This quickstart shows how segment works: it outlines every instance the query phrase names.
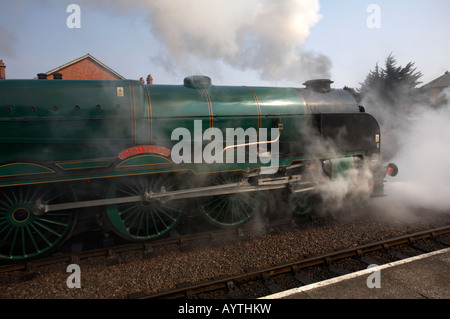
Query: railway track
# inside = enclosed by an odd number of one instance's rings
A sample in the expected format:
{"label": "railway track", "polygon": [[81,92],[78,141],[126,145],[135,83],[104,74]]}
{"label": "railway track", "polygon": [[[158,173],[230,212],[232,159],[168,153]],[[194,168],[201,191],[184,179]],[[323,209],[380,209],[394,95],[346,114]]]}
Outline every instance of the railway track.
{"label": "railway track", "polygon": [[[449,221],[446,217],[409,227],[381,223],[363,218],[354,221],[340,222],[330,215],[310,215],[306,218],[277,220],[265,225],[249,225],[234,230],[206,232],[174,237],[148,243],[130,244],[66,254],[56,255],[31,261],[27,263],[0,266],[0,282],[3,286],[0,295],[10,298],[27,298],[37,296],[44,298],[140,298],[146,299],[179,298],[213,299],[218,298],[257,298],[280,291],[308,284],[313,280],[320,281],[336,276],[349,263],[361,263],[368,260],[379,265],[401,258],[401,253],[410,257],[409,252],[396,249],[403,246],[419,253],[416,248],[425,246],[424,241],[445,248],[450,240]],[[66,286],[68,264],[78,264],[82,270],[82,289],[71,289]],[[372,253],[395,250],[393,257],[387,261]],[[375,241],[408,233],[412,234],[380,242]],[[364,266],[346,271],[352,272],[368,268]],[[357,246],[361,246],[344,249],[339,248]]]}
{"label": "railway track", "polygon": [[[397,248],[402,246],[422,252],[428,252],[434,248],[426,248],[431,245],[425,241],[432,241],[434,247],[450,247],[450,240],[440,238],[450,233],[450,226],[445,226],[372,243],[299,260],[262,269],[249,269],[244,273],[238,275],[228,276],[223,276],[200,283],[188,285],[181,285],[174,289],[150,295],[146,295],[138,292],[129,295],[130,298],[149,299],[174,299],[187,298],[191,299],[200,298],[245,298],[249,296],[242,293],[241,287],[252,285],[256,286],[261,283],[271,294],[282,290],[276,282],[276,278],[287,274],[294,278],[298,285],[303,285],[311,283],[311,278],[302,274],[304,270],[316,267],[324,267],[328,269],[332,276],[339,275],[349,271],[334,265],[336,261],[340,261],[351,258],[356,258],[363,264],[368,265],[378,262],[370,255],[375,252],[387,251],[392,248]],[[390,253],[390,258],[399,259],[410,257],[405,253],[398,250]],[[254,295],[250,297],[261,297],[264,295],[256,296]]]}
{"label": "railway track", "polygon": [[182,251],[189,249],[191,243],[198,241],[219,241],[222,239],[244,239],[253,234],[276,230],[294,226],[299,222],[304,221],[305,218],[298,217],[273,221],[264,227],[258,226],[251,224],[230,230],[223,230],[207,231],[162,239],[151,242],[126,244],[117,246],[100,248],[83,251],[62,254],[62,253],[21,263],[9,264],[0,265],[0,273],[16,271],[24,271],[24,277],[27,279],[31,278],[36,274],[38,269],[42,267],[49,266],[61,263],[77,263],[84,259],[100,257],[98,258],[105,258],[106,265],[114,265],[120,263],[120,254],[127,252],[138,251],[142,252],[143,257],[148,258],[152,257],[155,249],[161,247],[172,245],[178,245]]}

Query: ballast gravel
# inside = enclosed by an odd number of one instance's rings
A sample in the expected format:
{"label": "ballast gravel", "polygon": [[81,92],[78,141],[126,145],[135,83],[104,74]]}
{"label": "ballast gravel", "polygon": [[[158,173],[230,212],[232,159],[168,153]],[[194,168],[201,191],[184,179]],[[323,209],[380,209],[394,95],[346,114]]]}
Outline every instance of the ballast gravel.
{"label": "ballast gravel", "polygon": [[208,242],[200,241],[186,249],[173,245],[154,249],[151,258],[143,258],[140,250],[121,254],[119,264],[107,266],[104,258],[94,258],[81,260],[78,265],[80,269],[80,288],[69,288],[74,282],[71,272],[67,272],[68,264],[60,264],[38,269],[38,275],[27,281],[23,281],[23,271],[8,273],[0,273],[0,299],[109,299],[128,298],[130,294],[141,293],[148,294],[165,291],[184,283],[195,283],[223,275],[239,274],[249,269],[266,267],[344,248],[361,245],[366,243],[449,224],[450,214],[421,212],[413,213],[409,216],[386,216],[380,213],[344,219],[334,218],[312,220],[287,230],[255,235],[242,240],[236,237],[218,242]]}

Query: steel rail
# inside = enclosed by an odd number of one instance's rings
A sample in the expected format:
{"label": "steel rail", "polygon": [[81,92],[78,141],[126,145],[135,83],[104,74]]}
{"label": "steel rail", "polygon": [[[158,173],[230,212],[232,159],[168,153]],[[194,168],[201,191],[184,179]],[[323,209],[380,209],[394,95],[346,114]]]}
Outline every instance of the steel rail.
{"label": "steel rail", "polygon": [[418,240],[431,238],[450,233],[450,226],[446,226],[434,229],[401,236],[373,243],[363,245],[352,248],[344,249],[334,252],[286,263],[281,264],[266,268],[252,271],[241,274],[214,279],[210,281],[177,288],[167,291],[144,296],[137,297],[140,299],[168,299],[189,298],[196,294],[201,293],[208,292],[229,287],[234,287],[236,283],[248,282],[253,278],[261,278],[266,279],[270,277],[285,273],[291,273],[303,268],[320,265],[327,264],[333,261],[351,257],[360,257],[366,253],[387,249],[391,247],[407,244],[411,244]]}

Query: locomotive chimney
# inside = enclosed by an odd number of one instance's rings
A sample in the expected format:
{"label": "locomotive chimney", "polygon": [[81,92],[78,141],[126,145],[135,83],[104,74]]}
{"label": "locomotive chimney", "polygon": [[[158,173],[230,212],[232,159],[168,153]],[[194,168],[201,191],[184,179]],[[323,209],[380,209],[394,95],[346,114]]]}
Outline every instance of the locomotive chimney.
{"label": "locomotive chimney", "polygon": [[6,75],[5,71],[6,67],[3,61],[4,60],[0,60],[0,79],[6,79]]}
{"label": "locomotive chimney", "polygon": [[54,73],[53,75],[53,79],[60,80],[62,80],[62,74],[60,73]]}
{"label": "locomotive chimney", "polygon": [[328,79],[317,79],[315,80],[309,80],[302,84],[306,86],[306,89],[312,90],[312,91],[320,93],[327,93],[331,91],[331,84],[335,82]]}
{"label": "locomotive chimney", "polygon": [[150,73],[147,78],[147,84],[152,85],[153,83],[153,79]]}
{"label": "locomotive chimney", "polygon": [[43,79],[47,79],[47,74],[45,73],[39,73],[37,74],[38,78],[38,79],[42,80]]}

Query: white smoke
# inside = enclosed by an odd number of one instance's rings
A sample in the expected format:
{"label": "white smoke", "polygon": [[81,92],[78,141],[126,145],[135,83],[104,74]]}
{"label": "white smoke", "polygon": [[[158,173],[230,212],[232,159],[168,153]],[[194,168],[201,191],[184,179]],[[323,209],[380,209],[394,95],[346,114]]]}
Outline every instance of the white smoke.
{"label": "white smoke", "polygon": [[[387,217],[400,218],[405,221],[413,221],[416,212],[425,209],[440,212],[450,212],[450,103],[450,88],[441,93],[440,102],[446,102],[437,107],[430,106],[425,94],[425,99],[419,106],[404,102],[408,98],[403,99],[395,109],[380,102],[382,99],[371,96],[372,101],[362,101],[362,105],[366,106],[367,112],[374,115],[381,127],[381,144],[382,166],[393,161],[399,168],[399,174],[395,177],[385,176],[385,198],[375,198],[370,201],[371,209]],[[343,210],[347,216],[352,208],[360,203],[364,206],[371,193],[372,176],[370,168],[365,165],[358,169],[349,169],[335,179],[323,182],[318,187],[318,193],[323,203],[319,208],[332,211]],[[310,154],[334,153],[339,153],[339,149],[328,142],[316,138],[312,138]],[[360,214],[362,209],[355,211]],[[310,132],[309,137],[315,137]]]}
{"label": "white smoke", "polygon": [[386,190],[389,194],[408,206],[444,210],[450,209],[450,108],[448,104],[438,109],[428,108],[410,118],[410,124],[407,130],[402,133],[400,150],[393,159],[399,166],[399,176],[389,183]]}
{"label": "white smoke", "polygon": [[401,98],[396,110],[379,102],[373,102],[378,99],[372,95],[372,101],[362,101],[368,113],[374,114],[381,127],[381,147],[383,162],[393,162],[400,168],[397,177],[386,177],[385,193],[388,197],[376,199],[373,203],[378,212],[384,216],[406,221],[413,221],[417,219],[416,213],[425,210],[445,213],[450,211],[450,104],[450,90],[442,92],[442,101],[447,101],[436,108],[430,105],[426,92],[423,93],[424,100],[419,105],[412,105],[407,98]]}
{"label": "white smoke", "polygon": [[330,212],[335,213],[341,210],[345,210],[345,212],[350,218],[354,211],[360,212],[363,206],[370,198],[372,191],[371,185],[374,177],[369,165],[365,165],[362,167],[348,169],[340,175],[331,180],[327,180],[318,186],[318,193],[322,199],[321,208]]}
{"label": "white smoke", "polygon": [[250,70],[258,72],[262,79],[271,81],[286,80],[301,80],[326,77],[330,77],[331,60],[324,55],[304,50],[302,46],[310,35],[310,29],[321,20],[319,0],[248,0],[240,1],[218,0],[170,0],[166,1],[156,0],[131,0],[124,4],[117,0],[112,0],[110,7],[114,7],[118,10],[124,10],[125,6],[142,8],[146,14],[153,34],[164,46],[163,52],[156,52],[156,58],[169,72],[182,72],[188,74],[222,63],[240,70]]}

